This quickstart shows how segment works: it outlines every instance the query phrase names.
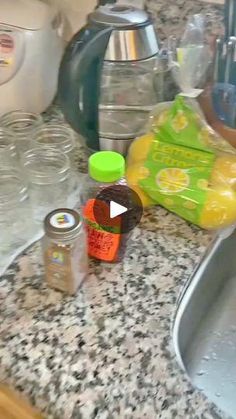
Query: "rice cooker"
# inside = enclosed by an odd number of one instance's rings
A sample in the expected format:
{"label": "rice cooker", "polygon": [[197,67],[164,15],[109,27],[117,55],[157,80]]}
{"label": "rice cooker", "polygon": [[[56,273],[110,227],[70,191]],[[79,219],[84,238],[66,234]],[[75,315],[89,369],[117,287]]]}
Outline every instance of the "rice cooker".
{"label": "rice cooker", "polygon": [[63,51],[63,41],[59,35],[60,31],[60,21],[57,12],[47,4],[38,0],[0,0],[0,112],[0,116],[6,112],[18,109],[27,111],[40,113],[46,109],[52,101],[55,95],[57,88],[58,71]]}

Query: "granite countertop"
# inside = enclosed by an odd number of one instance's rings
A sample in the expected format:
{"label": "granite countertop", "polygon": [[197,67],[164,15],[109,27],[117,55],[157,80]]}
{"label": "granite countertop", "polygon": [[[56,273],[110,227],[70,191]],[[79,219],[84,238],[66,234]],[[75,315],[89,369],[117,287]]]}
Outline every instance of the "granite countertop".
{"label": "granite countertop", "polygon": [[[219,418],[216,408],[209,403],[199,391],[194,390],[177,364],[172,344],[171,328],[176,308],[176,301],[182,289],[205,250],[211,238],[209,234],[189,224],[159,207],[146,210],[140,225],[136,228],[125,258],[120,265],[108,265],[91,262],[88,278],[75,298],[69,297],[48,288],[44,280],[40,244],[34,245],[15,261],[0,280],[0,380],[21,392],[50,419],[173,419],[208,419]],[[218,33],[223,8],[206,5],[198,0],[178,0],[164,1],[146,0],[147,8],[152,11],[157,23],[158,34],[162,40],[173,33],[180,34],[187,15],[205,10],[212,33]],[[80,152],[78,161],[80,170],[86,169],[84,155]],[[60,115],[55,108],[49,117],[58,121]]]}
{"label": "granite countertop", "polygon": [[[146,210],[140,225],[136,228],[125,258],[121,264],[111,265],[91,261],[88,278],[76,297],[69,297],[48,288],[44,280],[40,244],[34,245],[18,258],[0,280],[1,315],[0,334],[0,380],[21,392],[50,419],[68,419],[97,418],[101,419],[208,418],[219,417],[214,407],[208,403],[201,393],[193,389],[176,363],[171,336],[171,327],[176,308],[176,301],[183,287],[210,241],[211,236],[159,207]],[[79,170],[85,170],[85,157],[81,148],[78,158]],[[49,118],[58,118],[57,112]]]}
{"label": "granite countertop", "polygon": [[[200,419],[219,418],[218,411],[199,391],[193,389],[187,378],[177,364],[172,343],[171,332],[178,297],[211,240],[212,235],[188,223],[160,207],[145,210],[141,223],[135,229],[125,257],[122,263],[113,265],[90,261],[89,275],[76,297],[70,297],[47,287],[44,276],[40,243],[35,244],[18,257],[0,280],[0,380],[10,387],[19,391],[49,419],[169,419],[173,418]],[[44,116],[45,121],[65,123],[59,107],[54,104]],[[79,145],[77,156],[78,170],[83,173],[87,171],[87,160],[85,150]]]}

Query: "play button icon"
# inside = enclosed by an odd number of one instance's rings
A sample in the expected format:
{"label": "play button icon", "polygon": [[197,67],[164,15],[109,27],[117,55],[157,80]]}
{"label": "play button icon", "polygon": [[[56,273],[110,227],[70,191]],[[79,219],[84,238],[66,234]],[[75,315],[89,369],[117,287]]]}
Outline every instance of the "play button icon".
{"label": "play button icon", "polygon": [[94,219],[101,229],[106,231],[120,234],[124,234],[128,233],[138,225],[141,219],[143,213],[143,209],[141,201],[137,193],[125,185],[115,185],[102,189],[97,195],[93,205],[93,213]]}
{"label": "play button icon", "polygon": [[110,218],[112,219],[118,216],[123,214],[128,211],[128,209],[122,205],[118,204],[117,202],[111,201],[110,202]]}

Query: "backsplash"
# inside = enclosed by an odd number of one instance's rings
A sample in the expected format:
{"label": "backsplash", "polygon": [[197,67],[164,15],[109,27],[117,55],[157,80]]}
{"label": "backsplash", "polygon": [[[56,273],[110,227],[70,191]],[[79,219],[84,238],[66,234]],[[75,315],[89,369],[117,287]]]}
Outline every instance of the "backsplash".
{"label": "backsplash", "polygon": [[[207,17],[208,26],[211,33],[218,33],[223,14],[223,6],[206,3],[200,0],[121,0],[117,0],[120,2],[128,2],[132,4],[140,6],[144,2],[147,9],[152,12],[155,18],[159,36],[162,39],[166,39],[169,35],[174,33],[178,35],[182,32],[184,23],[185,23],[188,16],[195,13],[204,13]],[[94,8],[97,3],[97,0],[49,0],[59,5],[67,16],[72,30],[74,32],[78,30],[85,22],[87,14]]]}
{"label": "backsplash", "polygon": [[213,34],[219,33],[222,28],[221,24],[223,16],[223,5],[217,5],[204,3],[200,0],[168,0],[168,2],[165,0],[146,0],[146,7],[153,15],[155,19],[160,39],[165,39],[172,34],[180,35],[183,31],[183,27],[188,17],[193,14],[200,13],[204,13],[207,19],[207,24],[209,32]]}

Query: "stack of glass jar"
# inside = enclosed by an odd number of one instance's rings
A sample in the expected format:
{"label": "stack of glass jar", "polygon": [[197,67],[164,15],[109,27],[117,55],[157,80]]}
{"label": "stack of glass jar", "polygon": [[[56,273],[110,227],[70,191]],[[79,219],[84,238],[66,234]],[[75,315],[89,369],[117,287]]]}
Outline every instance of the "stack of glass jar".
{"label": "stack of glass jar", "polygon": [[74,163],[75,141],[73,132],[68,126],[45,123],[40,115],[18,111],[14,111],[3,115],[0,119],[0,221],[1,235],[0,254],[8,252],[10,244],[26,240],[30,235],[27,226],[36,221],[41,223],[49,212],[59,207],[67,205],[68,197],[74,185],[72,181],[74,169]]}

